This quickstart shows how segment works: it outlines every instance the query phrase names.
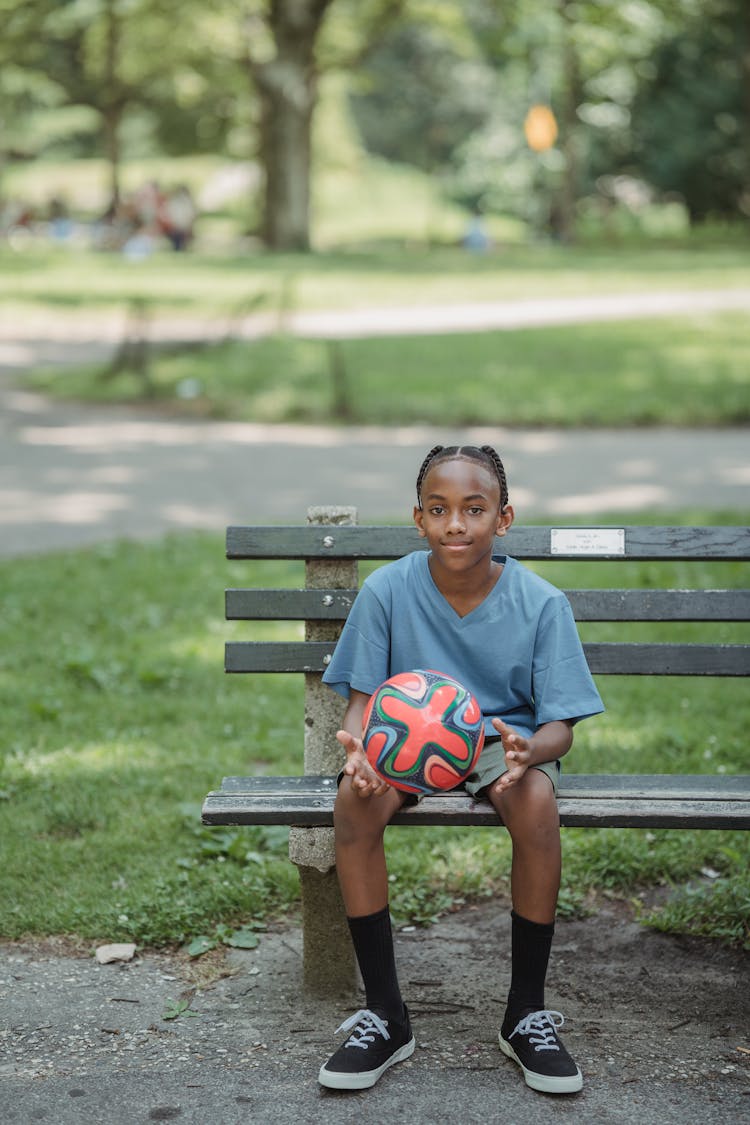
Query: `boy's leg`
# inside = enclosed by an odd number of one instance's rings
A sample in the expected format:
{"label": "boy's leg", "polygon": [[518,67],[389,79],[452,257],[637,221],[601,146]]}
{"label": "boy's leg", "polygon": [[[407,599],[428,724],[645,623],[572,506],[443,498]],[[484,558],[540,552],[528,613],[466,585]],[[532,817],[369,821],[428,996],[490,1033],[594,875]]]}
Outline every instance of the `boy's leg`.
{"label": "boy's leg", "polygon": [[388,907],[388,878],[384,844],[385,828],[405,797],[393,788],[381,796],[361,798],[352,790],[349,778],[344,777],[339,787],[335,808],[336,865],[350,931],[365,988],[367,1006],[385,1018],[402,1020],[403,1004],[397,978],[390,915]]}
{"label": "boy's leg", "polygon": [[336,863],[350,931],[365,987],[366,1007],[339,1028],[351,1032],[350,1036],[320,1070],[319,1081],[325,1086],[341,1089],[360,1089],[372,1086],[387,1068],[413,1054],[415,1043],[398,984],[388,901],[388,881],[384,847],[384,829],[403,801],[404,796],[393,789],[379,797],[360,798],[352,789],[348,778],[344,777],[340,784],[335,807]]}
{"label": "boy's leg", "polygon": [[552,783],[542,771],[531,768],[517,785],[503,794],[494,786],[487,792],[511,835],[513,850],[511,876],[512,910],[512,975],[506,1011],[500,1034],[501,1049],[521,1065],[528,1085],[543,1092],[574,1092],[582,1087],[581,1073],[557,1037],[556,1028],[562,1025],[560,1013],[549,1013],[545,1006],[545,982],[552,940],[561,869],[561,848],[558,811]]}
{"label": "boy's leg", "polygon": [[347,916],[364,916],[383,909],[388,903],[388,879],[384,847],[384,831],[391,819],[404,802],[405,795],[392,788],[380,796],[361,797],[352,789],[350,778],[344,775],[339,785],[334,810],[336,867]]}
{"label": "boy's leg", "polygon": [[529,1012],[544,1009],[544,989],[553,933],[561,870],[561,844],[556,799],[549,779],[540,770],[530,769],[518,785],[502,793],[493,785],[488,795],[503,819],[513,843],[511,875],[512,913],[512,977],[504,1026],[517,1021]]}

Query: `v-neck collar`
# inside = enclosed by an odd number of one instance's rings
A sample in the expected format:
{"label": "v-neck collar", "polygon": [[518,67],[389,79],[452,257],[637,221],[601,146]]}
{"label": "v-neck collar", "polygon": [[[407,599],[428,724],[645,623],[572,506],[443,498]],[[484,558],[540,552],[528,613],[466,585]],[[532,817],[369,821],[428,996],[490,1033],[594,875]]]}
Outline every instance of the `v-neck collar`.
{"label": "v-neck collar", "polygon": [[504,582],[508,563],[508,557],[503,555],[492,555],[493,561],[500,563],[503,568],[501,573],[492,587],[481,601],[468,613],[462,616],[454,608],[442,592],[438,588],[430,569],[429,560],[432,552],[424,552],[424,569],[428,590],[435,605],[451,622],[454,626],[457,622],[461,627],[472,621],[477,613],[485,608],[489,600],[496,596]]}

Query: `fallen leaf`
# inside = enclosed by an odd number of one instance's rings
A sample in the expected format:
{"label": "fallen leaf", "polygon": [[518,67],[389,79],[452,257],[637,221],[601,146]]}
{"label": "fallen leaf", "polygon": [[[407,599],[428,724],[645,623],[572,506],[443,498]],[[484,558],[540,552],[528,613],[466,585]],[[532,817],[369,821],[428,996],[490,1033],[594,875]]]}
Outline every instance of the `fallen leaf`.
{"label": "fallen leaf", "polygon": [[214,939],[204,935],[202,935],[193,939],[190,943],[187,949],[188,955],[192,958],[198,957],[215,948],[217,943]]}
{"label": "fallen leaf", "polygon": [[226,944],[234,948],[247,949],[252,949],[257,947],[259,943],[259,939],[256,933],[248,929],[241,929],[232,933],[226,940]]}

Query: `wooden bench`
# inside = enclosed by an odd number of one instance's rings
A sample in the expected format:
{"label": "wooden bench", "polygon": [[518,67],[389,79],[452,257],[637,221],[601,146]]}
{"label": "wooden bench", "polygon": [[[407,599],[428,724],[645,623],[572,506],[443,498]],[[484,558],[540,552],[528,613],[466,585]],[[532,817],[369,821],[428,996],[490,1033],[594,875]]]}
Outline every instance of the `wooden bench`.
{"label": "wooden bench", "polygon": [[[327,992],[353,978],[350,949],[333,868],[332,824],[336,774],[343,756],[334,737],[344,705],[320,680],[358,589],[358,560],[389,561],[426,545],[412,527],[357,527],[354,509],[310,509],[307,525],[290,527],[229,527],[227,534],[228,559],[304,559],[307,576],[304,589],[228,589],[225,614],[230,620],[305,621],[304,641],[232,641],[225,646],[227,673],[296,672],[305,674],[305,734],[304,777],[228,777],[205,800],[201,819],[208,825],[282,824],[291,826],[289,855],[300,865],[305,936],[304,983],[315,992]],[[670,828],[750,828],[750,775],[579,775],[563,772],[558,800],[562,826]],[[497,549],[522,560],[737,561],[750,559],[750,529],[742,527],[633,527],[559,528],[514,525]],[[593,589],[566,590],[578,622],[745,622],[750,620],[750,589]],[[746,677],[750,672],[750,644],[660,643],[626,641],[584,644],[593,675]],[[456,791],[434,796],[398,813],[393,822],[406,825],[487,825],[500,823],[490,803]]]}

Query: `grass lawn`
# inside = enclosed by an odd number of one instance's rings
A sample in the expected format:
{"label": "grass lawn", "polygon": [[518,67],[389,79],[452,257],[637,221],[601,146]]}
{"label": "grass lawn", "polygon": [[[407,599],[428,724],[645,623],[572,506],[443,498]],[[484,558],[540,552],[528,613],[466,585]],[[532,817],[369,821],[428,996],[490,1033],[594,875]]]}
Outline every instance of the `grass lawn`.
{"label": "grass lawn", "polygon": [[[4,854],[0,879],[0,935],[76,934],[91,941],[130,939],[154,946],[246,933],[275,915],[297,909],[297,874],[285,858],[285,831],[277,829],[203,829],[198,822],[201,798],[225,773],[296,773],[301,769],[301,676],[223,676],[222,641],[248,635],[250,626],[223,621],[222,589],[243,582],[242,566],[226,564],[219,536],[188,535],[150,544],[125,543],[0,564],[0,584],[4,592],[0,637],[0,826]],[[654,923],[683,932],[703,932],[750,946],[750,833],[611,830],[566,830],[562,912],[584,911],[598,892],[637,896],[646,886],[675,885],[675,895]],[[580,772],[747,772],[748,691],[741,681],[602,679],[607,714],[581,727],[566,768]],[[395,917],[427,922],[453,901],[508,890],[509,845],[502,830],[394,829],[388,836]],[[642,563],[608,564],[588,584],[747,585],[746,569],[739,565]],[[298,564],[246,563],[248,579],[296,585],[303,575]],[[739,640],[741,625],[677,626],[677,636]],[[581,580],[576,563],[545,564],[544,573],[563,586]],[[252,636],[288,636],[294,625],[252,625]],[[616,626],[582,625],[584,637],[607,639]],[[719,523],[744,523],[748,513],[731,512],[715,517]],[[706,514],[691,512],[681,522],[712,522]],[[642,626],[653,640],[664,636],[663,627]]]}
{"label": "grass lawn", "polygon": [[[336,343],[280,337],[222,344],[203,349],[153,355],[149,366],[150,392],[156,398],[208,416],[272,423],[350,421],[373,424],[443,423],[450,416],[456,424],[597,426],[652,424],[697,425],[745,424],[750,418],[750,319],[743,313],[701,314],[689,318],[612,322],[472,334],[350,340]],[[99,368],[38,371],[31,385],[63,398],[131,402],[144,396],[144,379],[129,371],[105,380]],[[184,388],[192,388],[187,403],[180,398]]]}
{"label": "grass lawn", "polygon": [[17,253],[0,244],[0,301],[9,316],[46,311],[90,320],[92,313],[122,313],[130,300],[145,300],[154,315],[223,317],[255,301],[263,308],[345,308],[527,299],[545,297],[659,291],[744,288],[750,285],[746,240],[740,239],[730,245],[624,246],[563,247],[551,245],[512,245],[485,255],[471,255],[456,247],[407,246],[384,243],[305,255],[201,249],[181,255],[160,251],[143,261],[130,261],[122,255],[33,243]]}

